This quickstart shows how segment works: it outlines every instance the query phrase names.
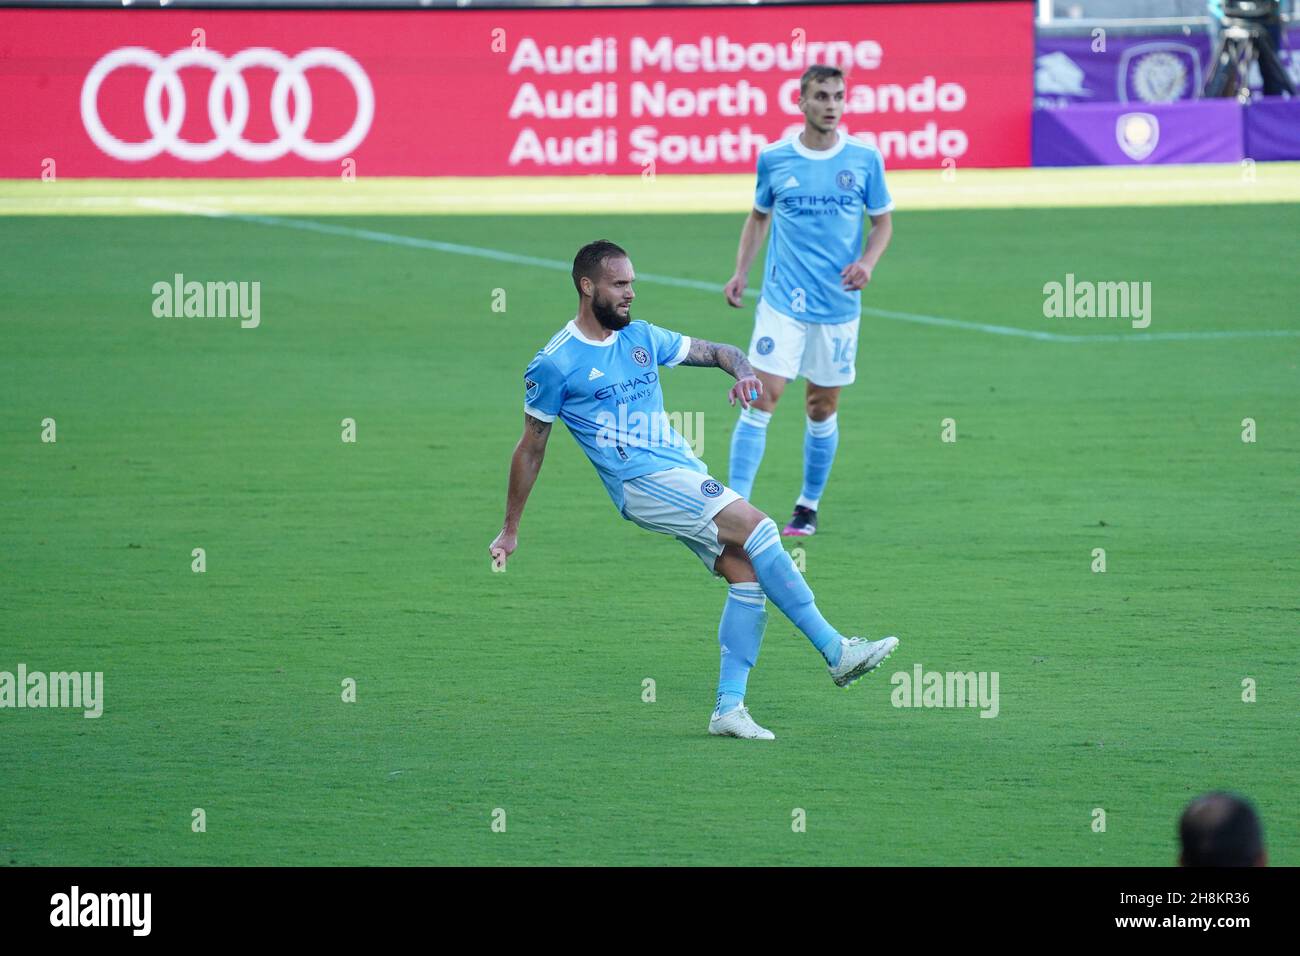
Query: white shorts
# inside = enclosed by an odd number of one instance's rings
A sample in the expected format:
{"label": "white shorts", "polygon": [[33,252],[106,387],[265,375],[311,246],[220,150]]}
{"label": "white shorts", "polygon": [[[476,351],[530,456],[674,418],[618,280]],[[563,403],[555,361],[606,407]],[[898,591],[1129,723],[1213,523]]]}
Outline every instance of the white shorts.
{"label": "white shorts", "polygon": [[755,326],[748,356],[750,362],[757,370],[788,379],[802,376],[815,385],[833,387],[852,384],[856,377],[855,361],[860,319],[834,324],[806,322],[775,311],[761,298],[756,311]]}
{"label": "white shorts", "polygon": [[647,530],[675,536],[696,554],[711,572],[716,573],[714,566],[723,549],[713,519],[724,507],[741,498],[739,494],[707,474],[684,468],[672,468],[623,482],[623,516]]}

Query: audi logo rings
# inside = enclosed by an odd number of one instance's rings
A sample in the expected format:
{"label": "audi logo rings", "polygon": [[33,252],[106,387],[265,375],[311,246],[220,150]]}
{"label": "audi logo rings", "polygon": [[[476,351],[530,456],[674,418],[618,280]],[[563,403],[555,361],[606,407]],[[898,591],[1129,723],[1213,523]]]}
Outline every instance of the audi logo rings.
{"label": "audi logo rings", "polygon": [[[82,85],[80,105],[83,123],[92,141],[109,156],[132,163],[151,159],[164,152],[190,162],[205,162],[229,152],[242,159],[259,163],[279,159],[291,151],[309,161],[331,161],[349,154],[367,135],[374,116],[374,94],[369,78],[357,61],[340,50],[324,47],[310,48],[292,57],[267,47],[250,48],[229,57],[202,47],[183,48],[165,57],[143,47],[123,47],[107,53],[94,64]],[[98,98],[101,85],[114,70],[131,65],[151,71],[144,93],[144,117],[152,138],[140,143],[125,142],[107,131],[99,114]],[[312,92],[304,72],[312,67],[335,69],[350,82],[357,100],[357,114],[350,128],[337,140],[322,144],[304,137],[312,115]],[[203,67],[215,74],[206,100],[214,137],[200,144],[182,139],[179,134],[186,112],[185,90],[177,71],[187,67]],[[249,91],[241,71],[251,67],[265,67],[277,72],[270,98],[270,111],[277,138],[266,143],[254,142],[242,138],[250,110]],[[226,118],[225,98],[228,90],[232,98],[232,114]],[[161,98],[165,88],[170,112],[163,117]],[[292,90],[295,111],[290,117],[288,99]]]}

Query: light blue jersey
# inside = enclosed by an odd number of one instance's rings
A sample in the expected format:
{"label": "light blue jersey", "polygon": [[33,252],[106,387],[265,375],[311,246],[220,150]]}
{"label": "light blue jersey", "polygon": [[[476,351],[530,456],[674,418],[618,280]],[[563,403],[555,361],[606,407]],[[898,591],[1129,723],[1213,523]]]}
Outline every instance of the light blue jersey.
{"label": "light blue jersey", "polygon": [[667,469],[686,468],[705,474],[705,468],[679,433],[668,424],[657,368],[677,366],[689,353],[691,338],[637,320],[598,343],[586,338],[572,320],[534,357],[525,374],[525,413],[548,423],[560,417],[595,467],[620,513],[624,506],[623,482]]}
{"label": "light blue jersey", "polygon": [[774,212],[763,276],[762,297],[775,311],[803,321],[826,324],[848,322],[860,317],[860,291],[844,291],[840,271],[862,255],[865,215],[880,215],[894,209],[885,182],[883,160],[879,150],[840,132],[838,144],[825,151],[813,151],[802,145],[797,135],[761,149],[758,159],[754,207],[761,212]]}

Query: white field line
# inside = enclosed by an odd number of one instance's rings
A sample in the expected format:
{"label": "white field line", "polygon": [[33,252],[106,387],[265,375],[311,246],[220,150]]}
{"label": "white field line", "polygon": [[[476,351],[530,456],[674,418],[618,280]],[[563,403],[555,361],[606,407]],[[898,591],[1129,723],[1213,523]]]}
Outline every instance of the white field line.
{"label": "white field line", "polygon": [[[137,198],[134,203],[141,207],[208,217],[233,220],[406,247],[480,258],[570,273],[571,262],[523,255],[487,248],[325,223],[304,219],[241,213],[154,198]],[[1070,343],[1180,341],[1300,337],[1300,330],[1253,330],[1074,335],[1034,330],[863,306],[862,313],[883,319],[1043,341]],[[637,272],[637,281],[722,294],[721,286],[708,282],[652,273]],[[758,298],[757,290],[746,289],[745,296]]]}

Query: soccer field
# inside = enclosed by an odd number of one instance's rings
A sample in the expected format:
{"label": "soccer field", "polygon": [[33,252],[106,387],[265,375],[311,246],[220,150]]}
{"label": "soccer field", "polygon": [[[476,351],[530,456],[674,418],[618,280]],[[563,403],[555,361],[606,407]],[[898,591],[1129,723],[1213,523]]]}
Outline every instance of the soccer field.
{"label": "soccer field", "polygon": [[[500,527],[510,453],[522,427],[522,369],[575,309],[567,264],[583,242],[608,237],[627,247],[641,277],[632,316],[694,335],[747,346],[753,309],[730,310],[718,290],[730,273],[747,196],[742,185],[737,213],[454,214],[338,213],[330,204],[199,216],[250,183],[210,184],[119,216],[27,187],[0,194],[4,319],[0,329],[0,670],[104,672],[103,716],[87,720],[79,709],[0,709],[0,864],[621,864],[1168,865],[1176,858],[1175,820],[1190,797],[1212,788],[1239,790],[1257,802],[1272,863],[1300,865],[1297,650],[1300,570],[1300,281],[1294,263],[1300,204],[1093,206],[897,210],[894,241],[866,294],[856,383],[841,399],[841,442],[816,537],[799,542],[819,605],[836,627],[866,636],[899,635],[899,652],[851,690],[834,688],[818,655],[774,607],[746,703],[778,739],[770,744],[709,737],[724,589],[682,545],[621,520],[577,445],[557,427],[507,572],[494,574],[486,548]],[[701,458],[724,480],[732,424],[724,372],[680,367],[662,372],[667,409],[698,416]],[[1044,318],[1044,284],[1078,280],[1151,282],[1151,327],[1140,331],[1121,318]],[[798,494],[804,424],[797,385],[775,415],[753,502],[782,522]],[[260,282],[260,318],[155,318],[153,285],[185,280]],[[891,675],[924,671],[998,673],[999,709],[893,707]]]}

